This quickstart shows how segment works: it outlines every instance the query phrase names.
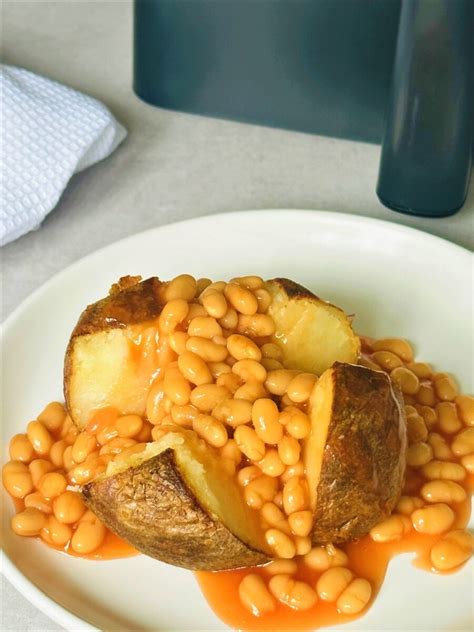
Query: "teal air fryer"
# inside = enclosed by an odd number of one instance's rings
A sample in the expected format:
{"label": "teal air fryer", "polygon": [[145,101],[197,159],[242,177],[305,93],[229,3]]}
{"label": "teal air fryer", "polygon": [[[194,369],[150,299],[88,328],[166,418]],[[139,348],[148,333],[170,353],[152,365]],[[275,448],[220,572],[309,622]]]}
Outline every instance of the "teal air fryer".
{"label": "teal air fryer", "polygon": [[472,0],[135,0],[134,59],[134,90],[140,98],[159,107],[368,142],[384,144],[377,192],[384,204],[402,212],[435,216],[451,215],[464,203],[469,179],[472,142],[472,44],[474,40]]}

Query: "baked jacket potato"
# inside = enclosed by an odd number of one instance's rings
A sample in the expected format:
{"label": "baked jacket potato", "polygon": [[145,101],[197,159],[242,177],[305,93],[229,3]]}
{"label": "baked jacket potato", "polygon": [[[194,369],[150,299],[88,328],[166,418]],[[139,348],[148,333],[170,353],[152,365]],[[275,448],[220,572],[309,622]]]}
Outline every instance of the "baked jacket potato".
{"label": "baked jacket potato", "polygon": [[[312,536],[314,543],[341,542],[357,538],[390,512],[400,493],[403,482],[405,442],[405,419],[400,394],[394,390],[385,374],[354,365],[335,361],[356,362],[360,348],[359,339],[353,334],[349,319],[340,309],[322,301],[300,286],[284,279],[276,279],[265,284],[274,298],[269,310],[276,324],[275,340],[282,346],[285,366],[323,374],[317,384],[310,402],[312,431],[303,449],[315,524]],[[84,501],[109,528],[144,553],[168,563],[196,570],[220,570],[262,564],[272,557],[259,523],[258,512],[248,508],[234,476],[228,474],[217,451],[198,439],[194,432],[175,428],[158,441],[148,444],[143,453],[131,455],[126,462],[110,463],[106,473],[82,488]],[[135,358],[144,335],[162,309],[163,284],[157,279],[149,279],[117,292],[86,309],[73,333],[66,356],[65,375],[65,394],[70,413],[79,427],[84,427],[95,407],[114,406],[122,412],[144,414],[146,396],[155,368],[146,358]]]}
{"label": "baked jacket potato", "polygon": [[[120,284],[111,295],[86,308],[73,331],[66,353],[64,372],[64,396],[70,415],[79,428],[85,428],[93,410],[112,405],[123,414],[144,414],[148,390],[158,367],[154,359],[157,344],[153,325],[164,305],[164,291],[167,284],[156,278],[151,278],[122,289]],[[267,282],[266,286],[273,298],[268,313],[273,317],[276,327],[274,339],[282,348],[286,367],[315,373],[319,375],[336,361],[356,363],[360,350],[360,339],[353,333],[350,321],[342,310],[322,300],[301,286],[287,279],[276,279]]]}

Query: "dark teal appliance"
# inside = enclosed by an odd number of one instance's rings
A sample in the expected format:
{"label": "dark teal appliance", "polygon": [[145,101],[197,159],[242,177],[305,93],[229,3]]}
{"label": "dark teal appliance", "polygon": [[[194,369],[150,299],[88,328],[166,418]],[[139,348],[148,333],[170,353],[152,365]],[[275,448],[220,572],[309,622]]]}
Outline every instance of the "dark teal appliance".
{"label": "dark teal appliance", "polygon": [[[472,62],[472,0],[135,0],[134,67],[134,88],[138,96],[155,106],[373,143],[385,140],[378,189],[379,196],[385,204],[403,212],[436,216],[449,215],[459,208],[465,199],[470,169],[472,134]],[[438,103],[434,95],[449,91],[449,97]],[[392,86],[392,69],[396,58],[395,75]],[[414,160],[418,164],[414,172],[410,162]]]}

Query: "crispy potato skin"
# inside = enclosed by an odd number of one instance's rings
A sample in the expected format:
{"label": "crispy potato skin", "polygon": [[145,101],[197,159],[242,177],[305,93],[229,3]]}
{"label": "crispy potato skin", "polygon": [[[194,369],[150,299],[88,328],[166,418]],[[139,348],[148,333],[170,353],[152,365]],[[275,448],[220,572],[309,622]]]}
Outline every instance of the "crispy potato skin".
{"label": "crispy potato skin", "polygon": [[402,396],[386,374],[355,365],[335,363],[333,374],[334,398],[318,488],[314,527],[312,538],[314,544],[339,543],[357,539],[366,534],[379,521],[389,516],[399,498],[404,483],[406,440],[406,422]]}
{"label": "crispy potato skin", "polygon": [[258,565],[268,561],[267,556],[250,548],[235,536],[217,519],[212,518],[199,504],[183,479],[175,459],[173,450],[168,449],[139,465],[112,476],[94,481],[83,487],[82,496],[87,506],[115,533],[126,540],[143,553],[167,563],[194,570],[220,570]]}
{"label": "crispy potato skin", "polygon": [[63,388],[66,405],[69,409],[69,388],[72,371],[72,358],[75,339],[81,336],[112,329],[120,328],[154,319],[161,313],[164,303],[160,295],[160,290],[164,284],[155,276],[122,290],[115,292],[93,304],[89,305],[82,313],[72,333],[66,350],[64,366]]}

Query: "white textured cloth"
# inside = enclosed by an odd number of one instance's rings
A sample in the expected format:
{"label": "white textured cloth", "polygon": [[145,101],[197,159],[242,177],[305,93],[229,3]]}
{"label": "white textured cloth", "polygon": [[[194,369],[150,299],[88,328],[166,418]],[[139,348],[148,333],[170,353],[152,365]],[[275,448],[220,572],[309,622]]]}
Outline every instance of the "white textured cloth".
{"label": "white textured cloth", "polygon": [[126,135],[126,131],[101,102],[58,83],[20,68],[2,65],[0,69],[1,129],[0,210],[0,246],[5,244],[38,227],[46,215],[54,208],[72,175],[105,158],[122,142]]}

